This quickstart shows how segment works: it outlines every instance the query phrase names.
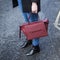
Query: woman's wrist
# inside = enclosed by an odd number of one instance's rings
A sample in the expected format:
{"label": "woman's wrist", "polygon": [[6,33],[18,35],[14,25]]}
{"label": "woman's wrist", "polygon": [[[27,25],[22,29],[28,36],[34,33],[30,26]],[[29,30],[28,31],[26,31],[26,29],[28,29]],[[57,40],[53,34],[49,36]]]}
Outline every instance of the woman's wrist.
{"label": "woman's wrist", "polygon": [[32,5],[37,5],[37,3],[36,2],[32,2]]}

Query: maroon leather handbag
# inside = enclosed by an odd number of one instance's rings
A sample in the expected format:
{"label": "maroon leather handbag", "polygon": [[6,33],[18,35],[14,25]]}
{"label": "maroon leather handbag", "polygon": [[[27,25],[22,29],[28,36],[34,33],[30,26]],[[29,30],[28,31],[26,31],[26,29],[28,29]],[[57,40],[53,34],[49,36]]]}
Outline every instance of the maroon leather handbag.
{"label": "maroon leather handbag", "polygon": [[49,23],[48,19],[44,19],[46,20],[42,20],[35,22],[28,23],[23,25],[19,27],[20,29],[20,33],[19,34],[21,38],[21,31],[23,31],[23,32],[26,36],[27,40],[32,40],[30,39],[38,38],[46,36],[48,36],[48,23]]}

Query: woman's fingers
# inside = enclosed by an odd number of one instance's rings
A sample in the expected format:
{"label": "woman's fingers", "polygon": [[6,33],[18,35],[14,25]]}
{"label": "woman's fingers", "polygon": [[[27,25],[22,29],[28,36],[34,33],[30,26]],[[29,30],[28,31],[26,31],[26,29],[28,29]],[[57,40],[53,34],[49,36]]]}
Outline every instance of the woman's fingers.
{"label": "woman's fingers", "polygon": [[37,13],[37,10],[32,10],[32,13]]}

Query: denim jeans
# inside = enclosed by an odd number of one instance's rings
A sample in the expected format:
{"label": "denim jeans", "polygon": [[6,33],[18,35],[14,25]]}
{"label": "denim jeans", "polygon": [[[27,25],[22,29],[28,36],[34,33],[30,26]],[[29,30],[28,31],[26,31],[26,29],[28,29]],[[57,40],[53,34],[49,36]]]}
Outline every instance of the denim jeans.
{"label": "denim jeans", "polygon": [[[26,13],[25,14],[22,10],[22,5],[21,0],[18,0],[18,4],[23,16],[24,16],[25,21],[27,22],[31,22],[38,21],[38,14]],[[32,45],[35,46],[39,45],[39,38],[36,38],[32,40]],[[30,19],[27,18],[30,16]]]}

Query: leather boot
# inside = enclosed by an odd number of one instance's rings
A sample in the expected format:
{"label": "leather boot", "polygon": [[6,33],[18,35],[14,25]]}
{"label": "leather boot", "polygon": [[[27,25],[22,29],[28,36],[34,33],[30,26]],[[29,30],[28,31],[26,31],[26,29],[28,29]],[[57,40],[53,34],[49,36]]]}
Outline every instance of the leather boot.
{"label": "leather boot", "polygon": [[27,40],[29,41],[25,41],[23,45],[20,47],[23,48],[27,47],[32,44],[32,40]]}
{"label": "leather boot", "polygon": [[29,52],[25,55],[30,56],[36,53],[39,53],[40,51],[39,45],[37,46],[33,46],[33,47],[30,52]]}

